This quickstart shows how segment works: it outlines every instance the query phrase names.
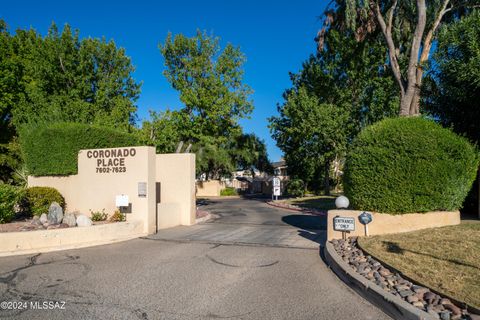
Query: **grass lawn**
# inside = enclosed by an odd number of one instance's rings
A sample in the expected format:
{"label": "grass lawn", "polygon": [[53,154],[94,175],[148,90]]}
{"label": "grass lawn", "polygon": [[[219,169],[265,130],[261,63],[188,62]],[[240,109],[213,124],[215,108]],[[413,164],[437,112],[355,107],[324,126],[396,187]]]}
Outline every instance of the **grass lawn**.
{"label": "grass lawn", "polygon": [[480,222],[464,222],[457,226],[428,229],[400,234],[374,236],[366,238],[359,238],[359,243],[363,249],[401,272],[408,277],[460,301],[480,308]]}
{"label": "grass lawn", "polygon": [[285,200],[284,202],[304,208],[308,208],[309,209],[314,208],[320,210],[328,210],[335,209],[335,202],[336,196],[314,196],[310,197],[306,197]]}

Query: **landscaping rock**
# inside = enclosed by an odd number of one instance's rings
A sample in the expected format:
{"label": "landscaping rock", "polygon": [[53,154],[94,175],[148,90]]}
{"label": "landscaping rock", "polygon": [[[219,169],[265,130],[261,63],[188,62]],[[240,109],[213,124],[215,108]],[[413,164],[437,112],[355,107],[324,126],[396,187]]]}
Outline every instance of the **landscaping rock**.
{"label": "landscaping rock", "polygon": [[435,318],[445,320],[455,320],[459,319],[463,320],[470,319],[470,315],[466,311],[461,309],[456,306],[448,299],[431,292],[428,288],[414,284],[402,277],[399,273],[395,273],[383,266],[380,262],[365,254],[357,245],[357,239],[352,237],[346,240],[334,239],[331,242],[335,250],[342,259],[356,272],[377,285],[387,292],[399,297],[417,308],[425,311]]}
{"label": "landscaping rock", "polygon": [[405,298],[414,294],[413,291],[409,290],[403,290],[399,292],[400,296],[403,298]]}
{"label": "landscaping rock", "polygon": [[440,319],[443,320],[449,320],[451,319],[450,314],[450,312],[448,311],[442,311],[440,314]]}
{"label": "landscaping rock", "polygon": [[426,309],[427,313],[428,313],[437,319],[440,319],[440,315],[432,308],[431,307],[427,307],[427,311]]}
{"label": "landscaping rock", "polygon": [[41,214],[40,219],[39,217],[39,221],[43,224],[47,223],[48,221],[48,219],[47,214],[43,213],[45,214]]}
{"label": "landscaping rock", "polygon": [[429,289],[421,286],[413,285],[412,287],[413,291],[417,292],[415,293],[426,294],[424,293],[429,292]]}
{"label": "landscaping rock", "polygon": [[41,222],[39,217],[37,216],[35,216],[32,218],[31,225],[36,226],[42,226],[42,222]]}
{"label": "landscaping rock", "polygon": [[64,217],[63,218],[62,223],[66,224],[70,227],[75,227],[76,225],[76,218],[74,214],[72,213],[66,213]]}
{"label": "landscaping rock", "polygon": [[456,306],[452,304],[444,304],[445,309],[449,310],[455,315],[461,315],[462,313],[461,309]]}
{"label": "landscaping rock", "polygon": [[62,222],[63,216],[63,210],[61,206],[56,202],[52,202],[52,203],[49,208],[48,217],[47,215],[48,222],[50,222],[52,224],[59,224]]}
{"label": "landscaping rock", "polygon": [[424,299],[428,301],[429,300],[433,300],[435,298],[435,294],[431,292],[426,292],[424,295]]}
{"label": "landscaping rock", "polygon": [[78,227],[85,227],[92,226],[93,224],[92,220],[88,217],[84,215],[78,215],[76,219],[76,223]]}

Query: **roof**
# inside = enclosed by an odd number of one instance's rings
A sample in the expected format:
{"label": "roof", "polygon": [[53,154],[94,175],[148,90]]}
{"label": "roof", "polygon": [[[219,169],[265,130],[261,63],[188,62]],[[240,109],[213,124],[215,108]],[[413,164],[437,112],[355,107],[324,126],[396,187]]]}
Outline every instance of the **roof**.
{"label": "roof", "polygon": [[281,160],[277,162],[273,162],[272,165],[275,168],[281,167],[285,167],[286,166],[286,162],[285,160]]}

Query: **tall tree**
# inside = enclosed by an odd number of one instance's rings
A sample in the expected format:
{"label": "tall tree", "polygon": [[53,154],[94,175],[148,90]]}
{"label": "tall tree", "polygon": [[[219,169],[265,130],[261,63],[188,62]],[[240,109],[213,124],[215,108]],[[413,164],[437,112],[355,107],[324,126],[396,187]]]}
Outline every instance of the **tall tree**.
{"label": "tall tree", "polygon": [[50,28],[47,36],[43,37],[34,30],[19,30],[10,34],[4,21],[0,21],[0,181],[12,182],[15,171],[21,174],[21,159],[16,137],[20,126],[45,121],[64,121],[101,124],[115,127],[121,130],[132,131],[136,115],[135,102],[140,92],[140,85],[133,80],[134,68],[124,49],[117,47],[113,41],[108,42],[104,39],[80,39],[78,30],[74,31],[67,24],[61,33],[54,23]]}
{"label": "tall tree", "polygon": [[261,172],[273,173],[273,168],[268,158],[265,142],[254,134],[250,134],[241,134],[235,138],[234,145],[231,150],[231,155],[237,169],[249,170],[252,177],[255,177],[255,171],[258,170]]}
{"label": "tall tree", "polygon": [[179,91],[181,101],[183,105],[179,110],[169,111],[153,121],[152,126],[162,126],[167,127],[171,125],[176,128],[168,139],[177,139],[176,143],[183,142],[187,145],[192,144],[192,150],[197,152],[197,168],[209,178],[218,178],[223,175],[229,175],[238,163],[235,154],[239,152],[237,143],[242,135],[242,129],[238,123],[240,119],[248,117],[253,109],[253,104],[250,98],[252,91],[249,86],[243,83],[243,65],[245,61],[245,57],[238,47],[228,44],[222,50],[219,38],[208,35],[204,32],[197,31],[196,35],[192,37],[187,37],[181,34],[175,35],[169,34],[164,44],[159,46],[164,59],[166,68],[163,73],[174,89]]}
{"label": "tall tree", "polygon": [[238,120],[249,116],[253,109],[253,104],[249,97],[252,91],[243,81],[243,65],[245,61],[245,57],[238,47],[228,44],[221,50],[218,38],[197,31],[196,36],[190,38],[180,34],[173,36],[169,34],[164,44],[159,47],[164,58],[166,69],[163,73],[174,89],[179,91],[180,99],[184,105],[180,112],[186,115],[188,120],[185,124],[184,134],[186,139],[197,140],[204,136],[213,137],[226,137],[240,133]]}
{"label": "tall tree", "polygon": [[388,61],[391,66],[392,72],[400,93],[400,102],[399,115],[404,116],[418,115],[420,113],[419,102],[425,64],[429,58],[430,51],[438,29],[441,23],[463,13],[466,8],[478,6],[478,0],[411,0],[407,1],[389,0],[335,0],[336,8],[327,12],[326,24],[330,23],[334,14],[342,16],[341,21],[357,33],[357,39],[365,39],[367,34],[379,27],[382,32],[388,52]]}
{"label": "tall tree", "polygon": [[134,123],[136,109],[135,102],[140,92],[140,85],[134,81],[133,76],[134,67],[122,48],[117,48],[113,41],[108,42],[104,39],[93,39],[89,38],[80,40],[78,29],[74,33],[67,24],[60,34],[56,25],[52,23],[47,36],[43,38],[33,30],[18,30],[13,39],[19,66],[22,70],[22,77],[16,80],[25,88],[21,95],[20,102],[12,109],[13,123],[18,124],[39,120],[43,118],[52,121],[65,121],[113,125],[120,129],[130,131]]}
{"label": "tall tree", "polygon": [[326,194],[330,193],[330,166],[336,157],[341,157],[347,143],[347,123],[349,114],[343,109],[331,104],[321,103],[315,95],[309,93],[303,86],[296,91],[292,90],[286,96],[286,102],[279,109],[279,116],[270,118],[272,134],[280,149],[284,152],[289,171],[295,176],[301,178],[310,186],[321,176],[325,179],[323,185]]}
{"label": "tall tree", "polygon": [[341,162],[346,146],[363,127],[376,121],[396,114],[398,107],[398,95],[389,68],[385,66],[384,59],[386,52],[378,37],[362,42],[357,42],[351,32],[341,32],[332,28],[324,36],[324,44],[316,56],[311,56],[304,64],[300,73],[291,75],[293,86],[284,93],[285,104],[278,106],[279,115],[270,119],[270,127],[273,137],[284,154],[291,175],[305,181],[310,188],[317,189],[322,184],[325,191],[329,191],[330,173],[330,166],[333,162],[337,164]]}
{"label": "tall tree", "polygon": [[[423,96],[423,104],[426,111],[445,126],[453,128],[457,133],[465,135],[475,143],[480,143],[480,132],[479,128],[480,118],[480,110],[479,105],[480,93],[480,12],[477,10],[470,15],[450,25],[443,27],[439,34],[438,43],[434,56],[434,62],[430,66]],[[476,208],[480,217],[479,189],[480,175],[479,170],[479,177],[465,204],[467,210],[472,211]]]}

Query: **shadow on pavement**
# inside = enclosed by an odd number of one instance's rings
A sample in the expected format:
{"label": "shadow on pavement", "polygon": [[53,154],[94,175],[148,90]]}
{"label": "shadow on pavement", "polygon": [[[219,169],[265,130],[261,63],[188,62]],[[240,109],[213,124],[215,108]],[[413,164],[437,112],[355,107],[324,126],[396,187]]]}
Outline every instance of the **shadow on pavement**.
{"label": "shadow on pavement", "polygon": [[298,233],[301,236],[309,240],[317,243],[323,247],[326,241],[326,234],[327,218],[324,216],[302,215],[298,214],[293,214],[282,217],[283,222],[292,226],[299,228]]}
{"label": "shadow on pavement", "polygon": [[199,206],[203,206],[210,205],[218,203],[219,202],[208,198],[198,198],[200,199],[196,199],[196,205]]}

